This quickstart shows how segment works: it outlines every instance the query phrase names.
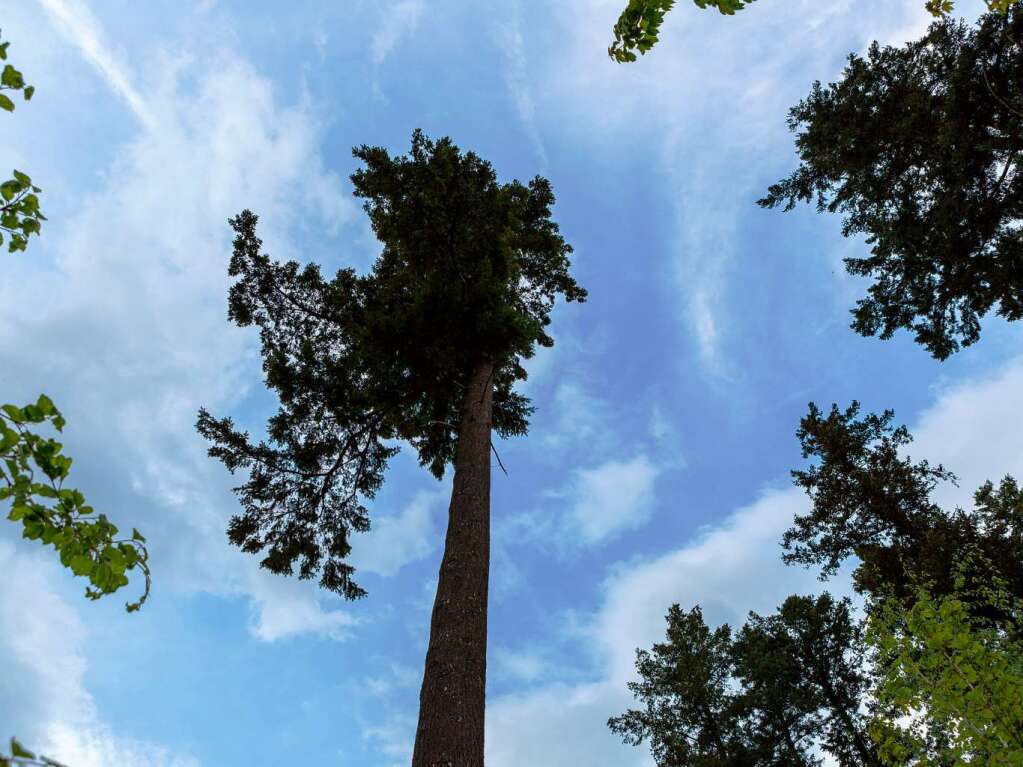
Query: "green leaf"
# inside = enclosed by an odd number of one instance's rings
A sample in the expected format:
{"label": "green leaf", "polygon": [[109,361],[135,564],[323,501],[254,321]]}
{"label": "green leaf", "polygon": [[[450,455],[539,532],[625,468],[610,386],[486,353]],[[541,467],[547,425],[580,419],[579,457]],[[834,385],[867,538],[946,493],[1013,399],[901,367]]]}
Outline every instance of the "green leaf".
{"label": "green leaf", "polygon": [[23,91],[24,99],[27,101],[31,100],[31,99],[34,94],[35,90],[35,86],[26,86]]}
{"label": "green leaf", "polygon": [[17,521],[21,519],[30,511],[29,508],[23,505],[14,505],[8,515],[8,519],[12,521]]}
{"label": "green leaf", "polygon": [[[21,190],[21,186],[17,181],[9,180],[0,185],[0,195],[2,195],[5,201],[10,202]],[[2,94],[0,94],[0,99],[4,98]]]}
{"label": "green leaf", "polygon": [[27,188],[31,186],[31,181],[30,177],[23,173],[15,169],[13,172],[14,178],[21,184],[23,188]]}
{"label": "green leaf", "polygon": [[15,107],[14,102],[8,97],[4,94],[0,94],[0,109],[3,109],[9,112],[13,112]]}
{"label": "green leaf", "polygon": [[0,408],[10,419],[16,423],[22,423],[25,419],[25,415],[21,408],[8,404],[6,404],[0,407]]}
{"label": "green leaf", "polygon": [[24,80],[22,74],[10,64],[7,64],[0,73],[0,84],[7,88],[20,89],[24,87]]}
{"label": "green leaf", "polygon": [[147,542],[145,538],[136,528],[132,528],[132,540],[138,541],[143,543]]}
{"label": "green leaf", "polygon": [[11,748],[12,756],[18,758],[35,759],[35,754],[24,748],[21,743],[14,738],[11,738]]}

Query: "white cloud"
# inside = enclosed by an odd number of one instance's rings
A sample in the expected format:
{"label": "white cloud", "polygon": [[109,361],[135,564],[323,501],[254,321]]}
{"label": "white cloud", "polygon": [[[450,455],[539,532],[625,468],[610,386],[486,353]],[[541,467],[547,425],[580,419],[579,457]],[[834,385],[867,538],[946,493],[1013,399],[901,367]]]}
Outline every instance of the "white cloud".
{"label": "white cloud", "polygon": [[411,762],[413,746],[413,741],[409,734],[414,735],[416,728],[416,718],[406,715],[394,715],[386,724],[365,727],[362,732],[364,740],[374,744],[373,751],[394,760],[388,767],[403,767]]}
{"label": "white cloud", "polygon": [[584,545],[595,545],[627,530],[639,527],[649,519],[653,508],[655,480],[660,470],[645,456],[641,455],[629,461],[612,460],[596,467],[577,471],[572,492],[573,501],[569,526],[571,533],[577,533]]}
{"label": "white cloud", "polygon": [[[827,590],[838,595],[850,595],[850,580],[843,571],[826,583],[818,582],[815,571],[782,564],[779,539],[795,515],[808,511],[808,498],[797,488],[765,492],[758,500],[679,549],[654,558],[613,565],[604,583],[600,608],[580,623],[580,649],[596,663],[596,679],[582,684],[549,684],[524,693],[498,697],[488,705],[488,765],[506,767],[526,763],[542,767],[573,763],[596,767],[653,764],[644,747],[629,750],[616,743],[604,724],[608,717],[622,712],[633,702],[625,685],[634,678],[635,649],[663,639],[665,614],[673,602],[687,608],[700,604],[709,625],[741,624],[750,610],[769,614],[791,593],[811,594]],[[910,448],[914,458],[943,462],[962,477],[961,488],[944,487],[937,494],[942,502],[968,505],[973,489],[988,477],[996,479],[1009,471],[1023,477],[1023,359],[1019,359],[996,372],[943,390],[910,428],[917,438]]]}
{"label": "white cloud", "polygon": [[667,18],[657,47],[634,63],[619,66],[606,58],[612,27],[623,4],[618,0],[571,0],[551,6],[559,54],[541,59],[547,63],[532,92],[536,114],[558,121],[559,128],[578,126],[569,139],[589,144],[593,153],[617,156],[622,145],[654,147],[658,172],[642,183],[663,185],[665,193],[677,202],[671,270],[682,294],[680,318],[692,336],[695,354],[705,374],[728,381],[741,373],[729,351],[751,319],[745,306],[734,306],[735,290],[746,287],[735,249],[744,245],[743,229],[764,189],[782,158],[792,157],[792,141],[784,122],[789,108],[806,94],[815,77],[824,80],[837,76],[847,53],[876,38],[896,43],[917,35],[928,16],[920,2],[887,3],[882,12],[863,14],[854,0],[795,0],[770,7],[756,5],[730,18],[680,3]]}
{"label": "white cloud", "polygon": [[424,0],[399,0],[388,5],[384,13],[384,17],[380,26],[374,34],[371,47],[373,64],[380,66],[403,38],[414,34],[425,6]]}
{"label": "white cloud", "polygon": [[342,610],[324,608],[323,599],[338,601],[337,597],[322,597],[312,588],[310,583],[280,576],[262,570],[249,576],[246,590],[252,601],[252,614],[250,629],[253,635],[263,641],[272,642],[301,635],[311,634],[335,640],[348,639],[357,620]]}
{"label": "white cloud", "polygon": [[126,67],[118,61],[104,37],[100,26],[86,3],[81,0],[38,0],[55,25],[80,49],[83,56],[99,73],[106,81],[114,92],[124,100],[139,120],[148,128],[155,128],[155,119],[141,96],[132,84],[132,78]]}
{"label": "white cloud", "polygon": [[497,677],[507,679],[530,682],[540,679],[547,668],[547,663],[539,652],[528,650],[514,650],[504,647],[499,646],[488,649],[488,666]]}
{"label": "white cloud", "polygon": [[637,529],[649,521],[654,508],[656,479],[665,468],[654,463],[646,456],[641,454],[629,460],[611,459],[592,467],[576,470],[568,484],[562,488],[544,493],[546,501],[541,507],[502,518],[497,534],[494,555],[499,591],[509,591],[521,584],[523,576],[504,541],[531,542],[545,547],[550,545],[561,554],[574,555],[582,549],[603,544],[630,530]]}
{"label": "white cloud", "polygon": [[573,763],[596,767],[652,764],[644,748],[636,749],[622,745],[606,728],[607,718],[622,712],[633,702],[625,684],[634,677],[635,650],[663,639],[665,613],[675,601],[687,608],[700,603],[709,623],[741,623],[750,609],[769,613],[792,592],[809,593],[822,590],[813,573],[782,565],[778,540],[796,513],[806,507],[802,493],[792,490],[765,493],[760,499],[680,549],[655,558],[613,566],[604,584],[601,608],[581,625],[580,648],[593,659],[599,671],[595,680],[575,685],[559,683],[496,699],[488,705],[488,764],[498,767],[528,764],[544,767]]}
{"label": "white cloud", "polygon": [[545,419],[545,423],[549,423],[542,436],[545,447],[556,451],[582,446],[591,453],[603,451],[613,443],[614,438],[610,408],[606,402],[590,393],[579,383],[572,381],[559,383],[554,394],[554,401],[549,408],[557,417]]}
{"label": "white cloud", "polygon": [[16,735],[29,748],[76,767],[196,767],[196,760],[174,754],[166,748],[119,737],[101,720],[94,702],[84,686],[87,664],[83,651],[88,638],[77,612],[52,590],[50,580],[56,569],[49,556],[20,554],[12,545],[0,540],[0,572],[4,572],[4,587],[0,592],[0,719],[9,730],[2,737]]}
{"label": "white cloud", "polygon": [[[321,124],[310,104],[283,105],[267,80],[225,46],[177,49],[173,60],[154,53],[153,80],[133,90],[126,69],[103,56],[102,32],[84,4],[49,0],[47,7],[119,94],[151,115],[134,138],[117,148],[116,158],[100,179],[81,179],[77,210],[69,218],[47,222],[46,236],[33,245],[35,258],[15,261],[0,288],[0,340],[5,350],[5,397],[35,398],[40,380],[68,418],[67,452],[76,457],[75,479],[90,499],[118,505],[117,523],[137,526],[150,538],[157,589],[250,595],[258,612],[251,624],[256,635],[268,640],[306,631],[340,637],[350,622],[341,612],[323,608],[314,582],[273,585],[252,558],[229,549],[223,531],[238,502],[226,491],[233,480],[205,454],[206,447],[193,429],[200,404],[221,415],[232,411],[261,377],[255,354],[256,333],[235,329],[225,318],[231,233],[225,219],[248,206],[261,215],[261,235],[273,256],[287,258],[296,252],[296,236],[314,226],[328,236],[354,217],[355,205],[342,191],[339,176],[325,169],[320,153]],[[75,208],[68,193],[64,207]]]}
{"label": "white cloud", "polygon": [[498,27],[498,40],[504,52],[506,61],[505,74],[506,85],[524,131],[536,154],[540,161],[542,168],[546,168],[548,160],[536,119],[536,107],[532,90],[521,17],[521,6],[518,0],[514,0],[507,5],[509,17]]}
{"label": "white cloud", "polygon": [[422,491],[398,514],[374,517],[370,531],[360,536],[357,547],[353,549],[352,562],[358,571],[371,572],[386,577],[393,576],[404,566],[427,556],[436,548],[437,534],[433,521],[433,509],[447,499],[447,493],[442,491]]}
{"label": "white cloud", "polygon": [[971,508],[973,492],[987,480],[997,482],[1008,473],[1023,481],[1023,408],[1023,357],[992,374],[959,383],[940,390],[935,403],[920,415],[912,431],[914,438],[907,451],[915,460],[926,459],[933,464],[941,463],[959,477],[959,486],[943,485],[935,496],[938,502],[946,507]]}

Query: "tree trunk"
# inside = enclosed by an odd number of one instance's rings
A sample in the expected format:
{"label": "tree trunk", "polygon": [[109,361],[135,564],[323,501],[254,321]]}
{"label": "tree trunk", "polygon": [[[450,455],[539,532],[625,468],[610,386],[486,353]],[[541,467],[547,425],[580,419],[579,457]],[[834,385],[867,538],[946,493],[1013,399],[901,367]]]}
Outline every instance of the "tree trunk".
{"label": "tree trunk", "polygon": [[484,755],[484,728],[490,529],[490,492],[493,362],[480,362],[473,371],[465,395],[458,442],[446,540],[431,622],[430,636],[420,697],[419,717],[412,763],[413,767],[483,767]]}

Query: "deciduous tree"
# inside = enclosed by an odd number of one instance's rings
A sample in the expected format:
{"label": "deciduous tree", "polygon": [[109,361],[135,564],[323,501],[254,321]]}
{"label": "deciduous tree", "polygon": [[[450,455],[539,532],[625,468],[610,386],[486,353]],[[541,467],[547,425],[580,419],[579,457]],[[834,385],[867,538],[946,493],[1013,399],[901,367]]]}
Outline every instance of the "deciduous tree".
{"label": "deciduous tree", "polygon": [[[918,585],[914,601],[907,610],[901,599],[880,599],[871,609],[867,638],[877,654],[876,677],[872,695],[878,707],[870,729],[885,763],[893,767],[942,767],[949,764],[968,764],[980,767],[1021,767],[1023,763],[1023,600],[1012,597],[1005,583],[995,575],[979,586],[969,586],[970,575],[978,569],[988,569],[979,553],[966,551],[957,563],[953,592],[936,596],[926,584]],[[1000,615],[996,621],[977,616],[976,604],[988,604],[988,613]]]}
{"label": "deciduous tree", "polygon": [[491,431],[506,436],[525,433],[532,408],[515,384],[527,377],[521,361],[532,356],[536,345],[552,345],[547,329],[556,298],[582,302],[586,294],[568,273],[570,248],[549,215],[555,198],[546,179],[499,184],[492,166],[472,152],[462,153],[448,138],[434,141],[415,131],[409,156],[392,157],[384,148],[363,146],[353,151],[364,166],[351,177],[383,249],[368,275],[359,276],[349,267],[324,280],[317,266],[275,262],[262,252],[254,215],[246,210],[230,222],[236,233],[229,274],[239,278],[230,291],[229,317],[239,325],[260,327],[266,384],[277,392],[282,407],[268,423],[268,441],[255,443],[226,419],[218,420],[201,410],[197,428],[215,444],[209,451],[230,469],[249,468],[248,481],[237,489],[244,509],[230,522],[229,539],[248,553],[265,552],[260,563],[272,572],[319,578],[321,585],[351,599],[365,595],[348,560],[352,534],[370,528],[366,503],[382,484],[387,463],[404,440],[437,478],[454,465],[448,527],[431,624],[413,766],[482,766],[490,527]]}

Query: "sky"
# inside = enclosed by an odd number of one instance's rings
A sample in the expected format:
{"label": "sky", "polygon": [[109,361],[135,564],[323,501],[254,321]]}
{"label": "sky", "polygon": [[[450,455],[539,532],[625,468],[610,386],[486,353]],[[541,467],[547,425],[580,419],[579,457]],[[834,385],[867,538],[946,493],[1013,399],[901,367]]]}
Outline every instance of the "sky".
{"label": "sky", "polygon": [[[201,405],[259,434],[277,404],[262,382],[257,333],[227,322],[229,217],[247,207],[259,214],[265,249],[276,258],[366,270],[379,250],[347,177],[358,167],[350,148],[368,143],[403,153],[416,127],[490,159],[501,179],[549,177],[559,201],[553,213],[574,250],[573,271],[591,299],[555,310],[554,345],[531,361],[525,390],[537,406],[529,435],[497,444],[508,473],[494,472],[486,762],[492,767],[651,767],[647,750],[621,744],[605,725],[629,706],[635,649],[660,640],[670,604],[700,605],[712,625],[771,611],[790,593],[849,592],[847,577],[820,584],[813,573],[781,564],[779,537],[807,503],[788,475],[803,464],[794,432],[809,401],[892,410],[916,435],[910,454],[946,464],[962,481],[937,492],[943,504],[965,504],[984,479],[1023,473],[1023,330],[991,317],[980,343],[939,364],[903,333],[886,342],[853,334],[847,313],[867,283],[843,273],[842,258],[866,252],[863,241],[842,238],[838,219],[805,207],[787,214],[759,209],[754,201],[796,164],[785,112],[817,81],[834,81],[848,53],[919,37],[929,21],[921,0],[793,0],[759,3],[731,19],[679,3],[653,52],[633,65],[614,65],[605,54],[621,0],[347,0],[149,0],[6,0],[0,18],[11,59],[37,88],[34,99],[2,119],[0,168],[17,167],[43,187],[44,230],[24,254],[0,254],[0,401],[25,404],[45,391],[63,411],[74,486],[123,528],[138,527],[149,538],[154,584],[151,601],[136,615],[122,609],[139,585],[94,604],[48,549],[21,539],[15,524],[0,525],[0,739],[10,734],[75,767],[254,767],[295,764],[389,767],[409,764],[429,618],[444,532],[449,479],[435,481],[406,449],[391,463],[385,487],[370,505],[373,528],[352,543],[367,598],[350,604],[308,582],[271,575],[228,543],[224,530],[238,504],[230,489],[241,482],[208,456],[193,424]],[[958,0],[958,13],[975,18],[981,0]]]}

